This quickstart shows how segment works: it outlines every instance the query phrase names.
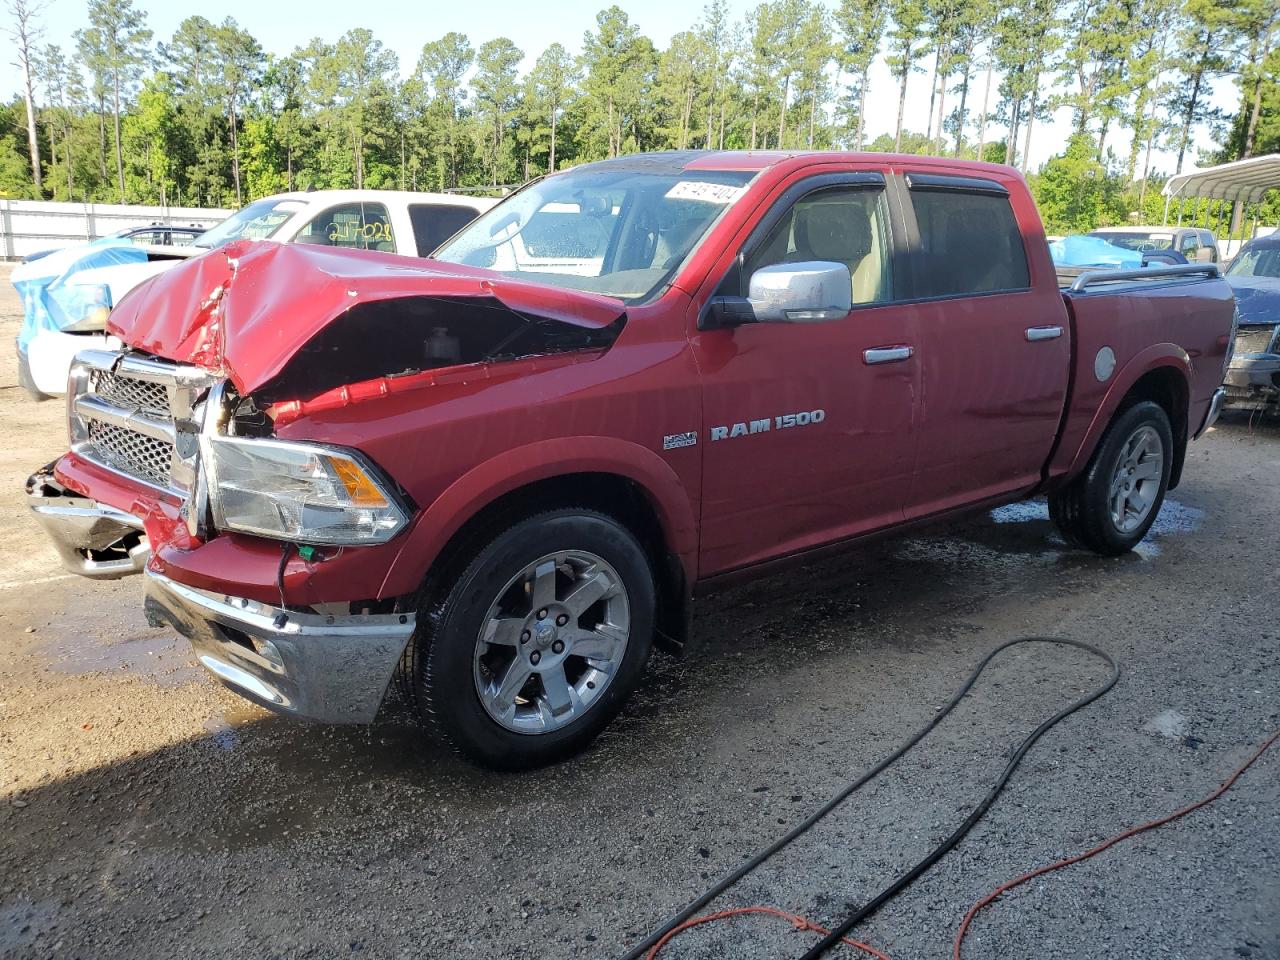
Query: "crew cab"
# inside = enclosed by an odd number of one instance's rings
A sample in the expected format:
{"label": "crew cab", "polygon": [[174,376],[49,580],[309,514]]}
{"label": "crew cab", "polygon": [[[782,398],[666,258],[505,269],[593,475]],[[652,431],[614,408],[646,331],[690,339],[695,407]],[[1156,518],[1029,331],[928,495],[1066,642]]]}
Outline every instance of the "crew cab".
{"label": "crew cab", "polygon": [[417,265],[381,253],[277,244],[233,245],[167,272],[125,298],[109,319],[123,349],[79,355],[69,407],[72,449],[29,480],[30,503],[72,569],[92,577],[145,571],[147,616],[190,637],[201,663],[229,687],[271,710],[327,722],[371,722],[395,676],[428,724],[473,762],[517,769],[554,761],[585,747],[632,695],[652,647],[688,651],[692,597],[720,583],[900,526],[1048,494],[1052,517],[1071,544],[1118,555],[1141,541],[1182,472],[1188,443],[1215,421],[1233,330],[1232,294],[1211,263],[1086,274],[1061,289],[1026,182],[1010,167],[939,159],[858,153],[678,152],[611,159],[541,178],[504,200]]}
{"label": "crew cab", "polygon": [[480,213],[494,205],[495,199],[459,195],[376,190],[316,190],[284,193],[254,201],[214,227],[181,244],[147,246],[146,256],[131,262],[74,271],[56,282],[77,292],[76,305],[84,304],[84,315],[62,317],[63,326],[34,330],[19,339],[20,381],[36,399],[64,393],[73,356],[82,350],[121,347],[103,332],[103,316],[133,288],[185,260],[240,239],[263,239],[423,257]]}

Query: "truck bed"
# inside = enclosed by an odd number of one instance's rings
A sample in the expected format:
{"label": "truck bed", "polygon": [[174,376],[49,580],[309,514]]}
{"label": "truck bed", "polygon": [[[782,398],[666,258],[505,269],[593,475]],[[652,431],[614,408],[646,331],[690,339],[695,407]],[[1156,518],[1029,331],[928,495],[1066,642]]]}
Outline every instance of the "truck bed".
{"label": "truck bed", "polygon": [[1181,450],[1203,420],[1214,393],[1222,382],[1233,329],[1234,300],[1231,289],[1214,264],[1121,270],[1089,270],[1080,274],[1062,291],[1072,332],[1072,365],[1069,390],[1059,439],[1046,470],[1047,481],[1079,470],[1124,396],[1115,386],[1132,382],[1150,373],[1154,389],[1159,387],[1160,369],[1183,371],[1186,381],[1169,379],[1170,384],[1185,382],[1188,386],[1186,423],[1174,423],[1175,440]]}

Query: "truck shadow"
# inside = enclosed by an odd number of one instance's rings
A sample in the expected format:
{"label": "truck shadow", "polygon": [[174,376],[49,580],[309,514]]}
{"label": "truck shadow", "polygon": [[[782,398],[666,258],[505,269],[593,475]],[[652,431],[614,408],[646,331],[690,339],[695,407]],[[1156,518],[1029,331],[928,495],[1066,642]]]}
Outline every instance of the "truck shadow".
{"label": "truck shadow", "polygon": [[[663,767],[692,730],[714,738],[725,693],[795,663],[816,670],[869,653],[891,656],[981,635],[984,609],[1006,597],[1069,596],[1092,588],[1101,569],[1115,563],[1138,573],[1149,558],[1140,554],[1110,561],[1066,549],[1053,533],[1042,501],[1009,506],[935,535],[882,541],[838,558],[802,565],[772,578],[725,591],[698,604],[695,630],[701,649],[688,660],[654,656],[644,683],[627,710],[586,755],[561,766],[514,777],[477,771],[423,734],[394,693],[375,724],[362,728],[314,726],[277,717],[223,693],[224,712],[206,723],[207,734],[22,793],[20,812],[0,806],[0,823],[19,862],[69,841],[59,824],[73,823],[75,842],[101,846],[102,855],[120,856],[123,843],[210,853],[270,845],[295,845],[377,829],[428,809],[464,803],[470,816],[493,815],[505,808],[551,801],[576,784],[607,782],[620,770]],[[1199,513],[1170,500],[1152,542],[1196,529]]]}

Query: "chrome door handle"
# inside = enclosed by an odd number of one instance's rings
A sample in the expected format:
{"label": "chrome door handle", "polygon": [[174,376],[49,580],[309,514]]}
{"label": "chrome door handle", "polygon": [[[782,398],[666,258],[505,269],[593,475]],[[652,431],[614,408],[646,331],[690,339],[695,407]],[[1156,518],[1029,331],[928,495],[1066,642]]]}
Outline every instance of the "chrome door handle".
{"label": "chrome door handle", "polygon": [[1025,330],[1025,337],[1027,341],[1032,342],[1056,339],[1062,336],[1063,332],[1063,326],[1054,325],[1054,326],[1031,327]]}
{"label": "chrome door handle", "polygon": [[863,353],[864,363],[868,365],[903,361],[912,357],[914,352],[912,346],[892,346],[866,349]]}

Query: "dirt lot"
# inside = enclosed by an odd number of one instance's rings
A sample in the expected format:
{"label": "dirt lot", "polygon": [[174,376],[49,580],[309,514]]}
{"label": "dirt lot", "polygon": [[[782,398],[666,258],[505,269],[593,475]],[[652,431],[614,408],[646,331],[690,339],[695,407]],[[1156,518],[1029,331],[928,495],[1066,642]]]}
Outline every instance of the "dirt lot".
{"label": "dirt lot", "polygon": [[[1008,790],[959,849],[858,932],[897,960],[950,957],[951,935],[969,905],[997,883],[1206,794],[1280,723],[1280,627],[1276,615],[1280,506],[1280,429],[1228,421],[1192,449],[1185,479],[1141,552],[1113,561],[1069,551],[1054,537],[1041,503],[1008,508],[949,532],[888,542],[705,602],[696,621],[707,650],[687,663],[659,657],[629,711],[584,758],[531,776],[486,775],[456,762],[393,710],[372,729],[321,728],[276,718],[223,691],[197,669],[184,642],[142,622],[139,583],[91,584],[63,575],[22,503],[23,478],[63,449],[61,405],[33,405],[17,388],[11,348],[19,306],[3,272],[0,320],[0,614],[0,957],[246,957],[612,958],[663,916],[811,809],[927,719],[984,653],[1012,636],[1052,634],[1095,641],[1120,660],[1124,674],[1113,693],[1052,731],[1034,748]],[[1217,805],[1008,897],[979,919],[965,956],[1011,958],[1280,958],[1280,749],[1274,749]],[[770,904],[826,922],[878,890],[959,822],[1027,730],[1105,674],[1080,652],[1055,647],[1011,653],[921,748],[717,905]],[[692,932],[662,953],[665,958],[798,957],[811,937],[774,920],[745,918]]]}

